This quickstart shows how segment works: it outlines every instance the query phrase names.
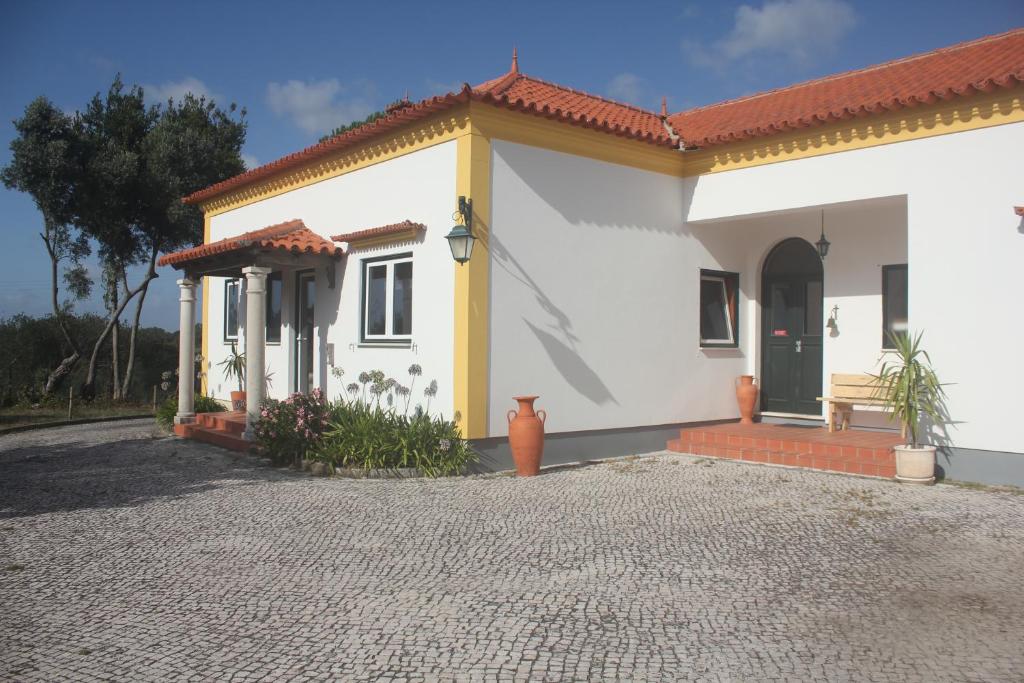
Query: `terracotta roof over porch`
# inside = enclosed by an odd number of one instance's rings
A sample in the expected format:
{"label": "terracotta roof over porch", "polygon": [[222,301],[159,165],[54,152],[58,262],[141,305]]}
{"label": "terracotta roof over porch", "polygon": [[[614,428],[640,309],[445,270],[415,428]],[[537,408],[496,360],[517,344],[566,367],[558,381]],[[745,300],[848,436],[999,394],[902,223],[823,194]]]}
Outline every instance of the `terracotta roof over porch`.
{"label": "terracotta roof over porch", "polygon": [[426,230],[426,225],[407,220],[401,222],[332,236],[333,240],[337,242],[354,243],[396,235],[408,234],[413,235]]}
{"label": "terracotta roof over porch", "polygon": [[313,232],[299,218],[206,244],[165,255],[159,259],[158,265],[171,265],[180,270],[187,264],[214,257],[242,251],[273,252],[277,251],[293,254],[310,254],[334,257],[343,254],[341,247]]}

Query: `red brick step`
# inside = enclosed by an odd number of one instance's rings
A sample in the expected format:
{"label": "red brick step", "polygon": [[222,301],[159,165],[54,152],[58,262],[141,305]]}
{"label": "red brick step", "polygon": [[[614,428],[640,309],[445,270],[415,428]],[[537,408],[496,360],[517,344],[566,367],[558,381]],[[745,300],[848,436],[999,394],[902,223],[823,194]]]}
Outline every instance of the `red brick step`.
{"label": "red brick step", "polygon": [[222,412],[218,413],[199,413],[196,417],[196,422],[192,424],[179,424],[174,426],[174,432],[179,436],[207,443],[238,452],[249,452],[253,447],[253,443],[241,437],[245,427],[245,414],[240,412]]}
{"label": "red brick step", "polygon": [[742,425],[737,422],[710,426],[680,429],[680,438],[669,440],[666,447],[669,451],[748,462],[789,466],[878,477],[895,477],[895,457],[891,447],[903,441],[896,432],[874,432],[850,430],[830,433],[824,428],[808,428],[767,424]]}

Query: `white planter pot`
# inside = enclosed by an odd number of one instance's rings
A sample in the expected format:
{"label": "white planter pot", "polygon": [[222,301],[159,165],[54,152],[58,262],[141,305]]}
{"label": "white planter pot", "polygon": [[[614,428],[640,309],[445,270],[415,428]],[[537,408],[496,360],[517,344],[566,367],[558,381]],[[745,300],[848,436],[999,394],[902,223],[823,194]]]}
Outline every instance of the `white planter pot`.
{"label": "white planter pot", "polygon": [[894,449],[896,457],[896,480],[906,483],[933,484],[935,480],[936,446],[923,446],[915,448],[908,445],[896,445]]}

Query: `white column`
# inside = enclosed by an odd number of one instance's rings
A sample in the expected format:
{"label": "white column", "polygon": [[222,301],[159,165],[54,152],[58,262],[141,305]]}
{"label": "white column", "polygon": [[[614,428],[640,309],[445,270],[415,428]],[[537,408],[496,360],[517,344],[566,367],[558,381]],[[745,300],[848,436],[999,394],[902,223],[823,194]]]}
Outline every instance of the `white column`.
{"label": "white column", "polygon": [[186,277],[177,281],[180,290],[179,351],[178,386],[178,408],[174,421],[177,425],[195,422],[194,402],[195,360],[195,341],[194,337],[195,327],[196,281]]}
{"label": "white column", "polygon": [[259,407],[264,397],[265,349],[265,337],[266,283],[267,275],[271,272],[270,268],[253,266],[242,269],[246,279],[246,307],[245,330],[246,420],[245,439],[255,439],[254,427],[259,415]]}

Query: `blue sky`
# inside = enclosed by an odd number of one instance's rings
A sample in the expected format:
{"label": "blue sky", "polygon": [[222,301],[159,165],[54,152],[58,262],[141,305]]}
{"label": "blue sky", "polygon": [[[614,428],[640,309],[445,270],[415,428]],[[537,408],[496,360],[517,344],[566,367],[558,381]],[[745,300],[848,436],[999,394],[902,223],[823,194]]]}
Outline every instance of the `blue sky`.
{"label": "blue sky", "polygon": [[[297,2],[19,2],[5,1],[0,38],[0,164],[7,164],[14,120],[33,97],[45,95],[66,110],[80,109],[95,92],[105,90],[118,71],[127,83],[142,84],[155,101],[190,90],[244,106],[248,112],[247,164],[265,163],[310,144],[329,128],[364,116],[408,92],[415,100],[488,79],[507,71],[513,45],[518,46],[521,70],[537,77],[655,109],[664,95],[676,111],[916,53],[1024,25],[1024,4],[1020,0],[928,1],[781,0],[736,2],[485,2],[395,2],[379,3]],[[41,219],[29,197],[0,187],[0,318],[19,312],[48,313],[48,261],[38,235]],[[177,296],[173,272],[165,268],[146,301],[143,323],[177,328]],[[103,310],[98,294],[76,310]]]}

